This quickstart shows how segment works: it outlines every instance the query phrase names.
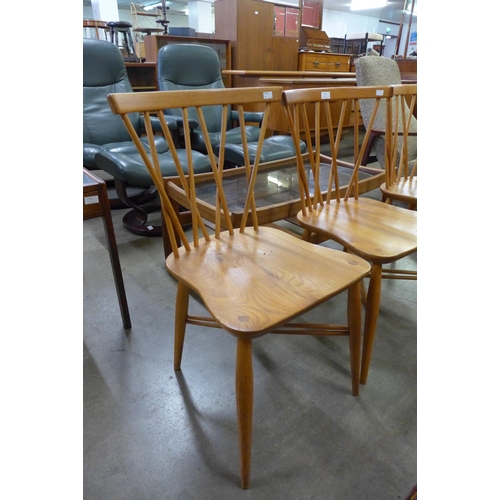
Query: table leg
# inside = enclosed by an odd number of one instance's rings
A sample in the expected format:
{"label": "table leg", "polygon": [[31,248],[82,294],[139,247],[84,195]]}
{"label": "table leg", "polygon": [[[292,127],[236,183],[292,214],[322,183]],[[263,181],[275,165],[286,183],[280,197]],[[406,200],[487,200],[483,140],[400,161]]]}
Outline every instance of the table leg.
{"label": "table leg", "polygon": [[124,328],[129,330],[131,327],[131,323],[127,300],[117,247],[112,219],[105,184],[104,188],[101,192],[101,203],[103,210],[103,221],[113,274]]}

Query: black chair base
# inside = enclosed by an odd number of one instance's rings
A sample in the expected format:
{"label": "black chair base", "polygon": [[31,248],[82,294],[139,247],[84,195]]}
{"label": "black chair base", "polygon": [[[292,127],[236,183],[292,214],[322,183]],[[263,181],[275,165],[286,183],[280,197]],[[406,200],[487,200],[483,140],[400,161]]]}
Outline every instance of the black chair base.
{"label": "black chair base", "polygon": [[153,237],[162,236],[162,227],[147,224],[148,214],[161,211],[159,205],[149,205],[147,206],[141,206],[140,208],[131,210],[125,214],[122,220],[125,228],[132,233],[140,236]]}
{"label": "black chair base", "polygon": [[[135,205],[141,205],[153,201],[157,196],[157,192],[156,188],[152,187],[146,189],[138,187],[128,186],[126,187],[127,194],[127,199],[131,201]],[[110,185],[107,185],[107,192],[111,210],[128,208],[130,207],[121,200],[112,182]]]}

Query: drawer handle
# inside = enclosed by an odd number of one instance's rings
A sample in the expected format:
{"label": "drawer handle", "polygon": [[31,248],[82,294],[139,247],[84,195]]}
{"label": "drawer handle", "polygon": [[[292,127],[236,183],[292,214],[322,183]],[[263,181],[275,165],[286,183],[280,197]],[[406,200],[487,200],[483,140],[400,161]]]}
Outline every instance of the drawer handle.
{"label": "drawer handle", "polygon": [[341,63],[337,61],[336,63],[335,61],[335,66],[338,67],[340,67]]}
{"label": "drawer handle", "polygon": [[319,61],[314,61],[313,64],[314,66],[318,66],[319,65]]}

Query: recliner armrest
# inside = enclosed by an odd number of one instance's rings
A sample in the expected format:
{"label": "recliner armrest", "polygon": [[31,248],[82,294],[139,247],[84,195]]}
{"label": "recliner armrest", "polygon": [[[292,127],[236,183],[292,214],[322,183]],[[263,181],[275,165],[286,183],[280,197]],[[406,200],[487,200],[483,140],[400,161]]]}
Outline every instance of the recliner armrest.
{"label": "recliner armrest", "polygon": [[[198,128],[199,124],[197,121],[197,120],[192,119],[188,119],[188,122],[190,130],[194,130],[194,129]],[[183,126],[183,119],[181,118],[176,118],[176,121],[178,129],[182,130]]]}
{"label": "recliner armrest", "polygon": [[[245,123],[257,123],[261,126],[263,118],[263,113],[261,112],[251,112],[245,111],[244,114]],[[234,110],[231,110],[230,116],[231,120],[239,124],[239,116],[238,111]]]}
{"label": "recliner armrest", "polygon": [[[178,127],[178,120],[174,117],[166,115],[165,114],[165,118],[170,131],[175,131]],[[159,118],[155,116],[152,116],[151,119],[152,126],[154,131],[162,132],[161,124]],[[143,131],[145,128],[144,122],[144,118],[141,114],[140,119],[140,126]]]}
{"label": "recliner armrest", "polygon": [[[171,131],[177,129],[182,132],[183,126],[183,120],[181,116],[173,115],[165,113],[164,115],[168,125]],[[188,122],[190,130],[198,129],[199,125],[197,119],[188,118]],[[175,126],[171,128],[171,123]]]}

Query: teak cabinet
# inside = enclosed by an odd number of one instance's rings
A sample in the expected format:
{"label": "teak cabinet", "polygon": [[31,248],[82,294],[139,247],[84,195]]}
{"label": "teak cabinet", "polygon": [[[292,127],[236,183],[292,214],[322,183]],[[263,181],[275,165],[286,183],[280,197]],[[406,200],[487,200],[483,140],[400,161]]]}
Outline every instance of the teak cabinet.
{"label": "teak cabinet", "polygon": [[274,36],[274,4],[256,0],[215,0],[214,4],[215,24],[215,32],[217,37],[230,40],[232,47],[232,69],[251,70],[297,70],[298,37]]}

